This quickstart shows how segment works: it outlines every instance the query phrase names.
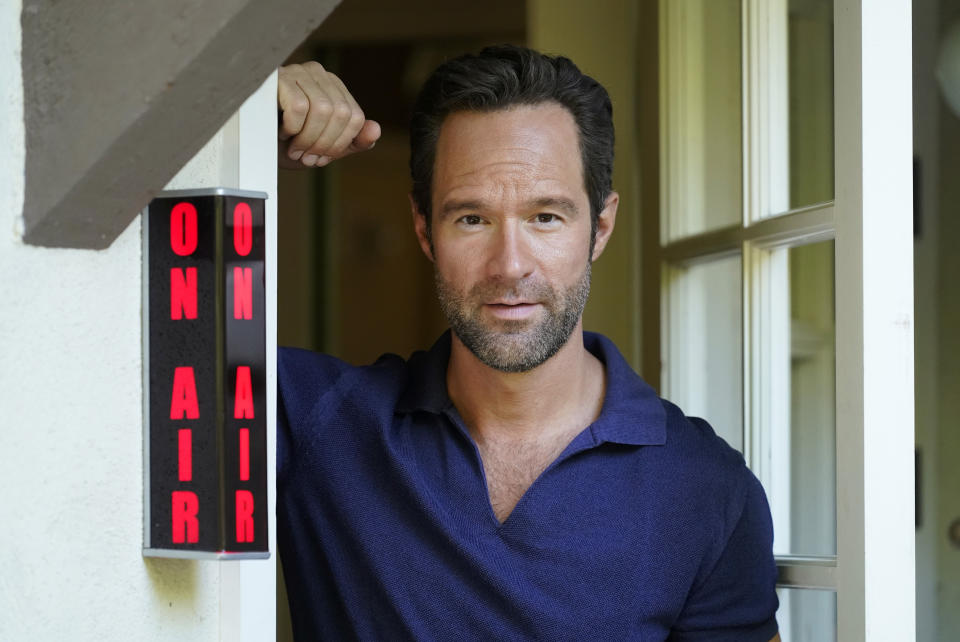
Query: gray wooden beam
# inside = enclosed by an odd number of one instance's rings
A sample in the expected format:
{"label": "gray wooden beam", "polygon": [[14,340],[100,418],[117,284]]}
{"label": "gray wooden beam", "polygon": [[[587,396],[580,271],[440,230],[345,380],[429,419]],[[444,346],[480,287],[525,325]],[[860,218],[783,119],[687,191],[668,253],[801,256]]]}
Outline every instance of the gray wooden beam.
{"label": "gray wooden beam", "polygon": [[23,217],[25,242],[44,246],[101,249],[109,246],[149,200],[194,155],[291,51],[324,20],[340,0],[220,0],[214,3],[180,0],[152,3],[105,0],[70,4],[55,0],[24,0],[22,57],[26,135],[26,182]]}

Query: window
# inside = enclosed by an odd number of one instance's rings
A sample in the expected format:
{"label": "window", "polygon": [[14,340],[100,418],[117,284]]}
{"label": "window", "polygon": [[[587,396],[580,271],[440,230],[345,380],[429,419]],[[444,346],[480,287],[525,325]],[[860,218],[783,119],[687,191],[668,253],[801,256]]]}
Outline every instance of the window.
{"label": "window", "polygon": [[[645,274],[644,288],[660,290],[660,342],[647,335],[645,363],[659,363],[663,394],[691,414],[707,417],[720,435],[741,452],[766,489],[774,521],[781,604],[778,615],[784,640],[864,639],[866,631],[895,618],[880,606],[899,600],[896,639],[913,639],[913,620],[912,431],[910,115],[910,3],[902,0],[870,13],[848,0],[659,0],[659,233],[644,240],[645,266],[659,266],[659,274]],[[892,382],[867,362],[911,373]],[[905,98],[891,101],[882,81],[899,83]],[[898,342],[891,353],[880,340]],[[884,588],[868,587],[871,574]],[[883,497],[870,484],[883,485]],[[848,51],[834,51],[834,41]]]}

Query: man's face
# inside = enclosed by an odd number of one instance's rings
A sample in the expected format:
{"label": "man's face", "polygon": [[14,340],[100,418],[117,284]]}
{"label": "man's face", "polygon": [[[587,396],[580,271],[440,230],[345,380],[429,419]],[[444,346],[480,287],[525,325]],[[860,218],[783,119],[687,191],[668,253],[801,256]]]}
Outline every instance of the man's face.
{"label": "man's face", "polygon": [[545,362],[563,346],[579,323],[589,290],[591,260],[600,254],[611,229],[617,200],[614,194],[606,226],[602,215],[593,258],[590,254],[591,228],[589,202],[584,186],[577,130],[571,114],[559,104],[547,103],[487,113],[456,112],[443,121],[437,145],[432,194],[432,240],[427,238],[423,216],[416,217],[418,238],[428,256],[433,253],[437,290],[442,308],[457,338],[486,365],[507,372],[525,372]]}

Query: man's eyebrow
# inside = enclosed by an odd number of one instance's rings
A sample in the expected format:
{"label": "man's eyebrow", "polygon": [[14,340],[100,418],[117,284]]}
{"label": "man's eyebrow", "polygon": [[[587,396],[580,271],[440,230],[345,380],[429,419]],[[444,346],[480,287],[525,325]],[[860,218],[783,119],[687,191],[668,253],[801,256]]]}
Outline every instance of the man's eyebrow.
{"label": "man's eyebrow", "polygon": [[466,210],[475,211],[483,209],[484,205],[482,202],[474,200],[456,200],[445,202],[442,206],[440,212],[441,217],[449,214]]}
{"label": "man's eyebrow", "polygon": [[[559,196],[547,196],[528,201],[527,206],[528,209],[551,208],[558,209],[570,215],[574,215],[578,212],[578,208],[573,201],[565,197]],[[440,216],[444,216],[463,211],[483,211],[487,207],[484,202],[477,200],[453,200],[443,204],[440,210]]]}
{"label": "man's eyebrow", "polygon": [[577,213],[578,209],[572,200],[564,197],[543,197],[531,201],[531,205],[537,208],[554,208],[562,210],[566,213],[572,215]]}

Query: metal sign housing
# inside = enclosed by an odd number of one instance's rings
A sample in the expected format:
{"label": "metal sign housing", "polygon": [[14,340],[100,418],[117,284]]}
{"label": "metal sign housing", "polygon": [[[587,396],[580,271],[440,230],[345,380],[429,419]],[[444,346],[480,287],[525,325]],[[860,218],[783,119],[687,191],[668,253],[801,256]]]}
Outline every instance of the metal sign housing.
{"label": "metal sign housing", "polygon": [[225,559],[265,558],[269,556],[267,504],[265,274],[264,193],[218,188],[161,192],[143,212],[144,460],[144,556]]}

